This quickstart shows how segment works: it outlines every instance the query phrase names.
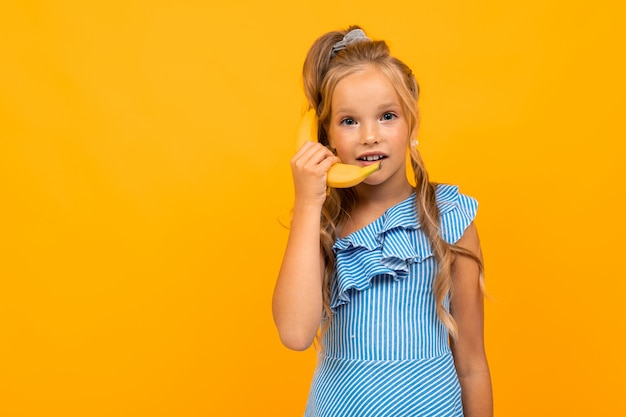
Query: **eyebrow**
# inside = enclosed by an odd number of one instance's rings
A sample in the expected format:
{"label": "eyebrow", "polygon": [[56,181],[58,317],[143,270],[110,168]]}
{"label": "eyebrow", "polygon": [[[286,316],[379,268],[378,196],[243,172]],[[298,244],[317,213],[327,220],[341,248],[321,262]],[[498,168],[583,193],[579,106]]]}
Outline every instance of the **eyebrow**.
{"label": "eyebrow", "polygon": [[380,104],[378,108],[381,109],[392,107],[401,107],[400,103],[392,102],[390,102],[386,103]]}
{"label": "eyebrow", "polygon": [[[392,107],[401,107],[401,104],[396,102],[387,102],[379,105],[377,108],[379,111],[385,109]],[[346,107],[340,107],[335,110],[336,113],[351,113],[354,111],[352,108]]]}

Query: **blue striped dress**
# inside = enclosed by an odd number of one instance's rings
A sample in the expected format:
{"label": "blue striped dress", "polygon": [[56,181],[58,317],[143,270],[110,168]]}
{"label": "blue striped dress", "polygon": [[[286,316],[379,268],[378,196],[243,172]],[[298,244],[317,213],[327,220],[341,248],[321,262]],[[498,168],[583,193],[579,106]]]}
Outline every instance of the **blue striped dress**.
{"label": "blue striped dress", "polygon": [[[323,350],[316,366],[304,417],[341,417],[462,416],[461,392],[448,340],[448,332],[438,318],[432,285],[436,270],[436,264],[428,239],[420,228],[416,212],[415,194],[392,207],[370,225],[336,241],[334,246],[337,262],[337,271],[331,291],[331,307],[333,314],[329,328],[322,341]],[[477,208],[476,200],[459,193],[457,186],[439,185],[435,194],[441,214],[441,233],[447,242],[457,242],[474,218]]]}

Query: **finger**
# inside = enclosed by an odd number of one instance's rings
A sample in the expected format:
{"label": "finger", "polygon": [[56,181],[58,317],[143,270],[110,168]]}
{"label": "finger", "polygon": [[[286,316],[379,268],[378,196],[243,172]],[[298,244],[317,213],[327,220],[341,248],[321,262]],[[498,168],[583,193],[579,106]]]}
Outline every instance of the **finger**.
{"label": "finger", "polygon": [[334,156],[332,152],[322,145],[315,143],[311,142],[311,145],[304,148],[294,157],[292,161],[296,166],[305,167],[307,166],[313,168],[317,167],[319,164],[327,158]]}
{"label": "finger", "polygon": [[327,158],[320,162],[320,168],[322,168],[326,173],[330,168],[330,167],[336,164],[341,162],[340,158],[333,154],[331,154],[331,156]]}
{"label": "finger", "polygon": [[334,154],[326,148],[322,146],[308,154],[304,156],[309,158],[307,158],[307,164],[314,166],[318,166],[326,161],[330,158],[335,158]]}
{"label": "finger", "polygon": [[293,159],[297,159],[299,158],[306,153],[310,151],[316,144],[316,142],[310,141],[305,141],[302,145],[297,151],[293,158]]}

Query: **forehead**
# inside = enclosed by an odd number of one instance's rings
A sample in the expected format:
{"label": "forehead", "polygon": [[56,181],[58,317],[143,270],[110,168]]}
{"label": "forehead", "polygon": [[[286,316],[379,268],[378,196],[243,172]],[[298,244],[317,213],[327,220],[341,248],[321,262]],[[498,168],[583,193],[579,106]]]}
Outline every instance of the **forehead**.
{"label": "forehead", "polygon": [[392,82],[384,74],[374,67],[370,66],[365,69],[349,75],[345,77],[337,83],[332,95],[332,107],[336,108],[346,106],[364,106],[369,104],[388,103],[400,104],[400,98]]}

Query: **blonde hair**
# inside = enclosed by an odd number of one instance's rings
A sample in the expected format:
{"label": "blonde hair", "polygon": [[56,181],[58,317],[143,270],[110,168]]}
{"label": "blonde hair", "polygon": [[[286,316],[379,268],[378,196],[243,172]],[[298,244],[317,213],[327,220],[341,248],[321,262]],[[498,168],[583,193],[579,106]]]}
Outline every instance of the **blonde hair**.
{"label": "blonde hair", "polygon": [[[408,117],[408,139],[416,136],[419,123],[418,100],[419,88],[411,69],[401,61],[390,55],[389,48],[385,42],[380,40],[365,40],[348,45],[334,56],[330,56],[334,44],[342,40],[345,34],[355,29],[362,29],[358,26],[350,26],[347,30],[329,32],[316,40],[307,54],[303,68],[303,78],[305,94],[310,105],[316,112],[319,118],[318,141],[325,146],[329,146],[327,132],[331,109],[332,92],[340,81],[350,75],[373,67],[390,80],[399,96],[405,113]],[[420,154],[415,147],[410,146],[411,163],[415,176],[417,209],[419,221],[423,231],[429,239],[438,268],[433,285],[433,290],[437,304],[437,315],[454,339],[458,333],[456,323],[445,305],[446,297],[452,293],[451,267],[454,254],[469,256],[479,264],[482,285],[482,262],[474,253],[456,245],[447,243],[440,234],[440,215],[435,196],[437,184],[430,181]],[[324,317],[320,337],[327,330],[332,314],[330,306],[331,288],[335,267],[335,257],[332,247],[356,203],[356,195],[352,189],[336,189],[332,188],[322,209],[321,220],[321,250],[325,265],[322,288]]]}

